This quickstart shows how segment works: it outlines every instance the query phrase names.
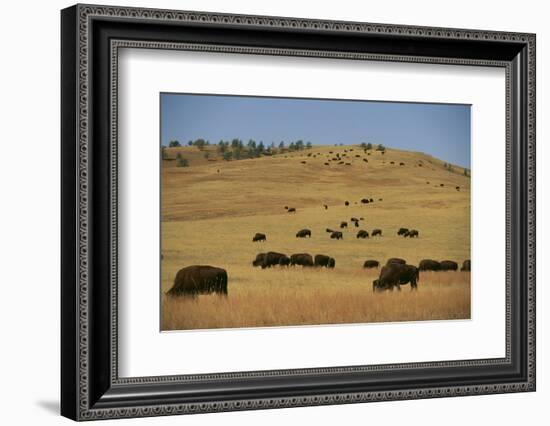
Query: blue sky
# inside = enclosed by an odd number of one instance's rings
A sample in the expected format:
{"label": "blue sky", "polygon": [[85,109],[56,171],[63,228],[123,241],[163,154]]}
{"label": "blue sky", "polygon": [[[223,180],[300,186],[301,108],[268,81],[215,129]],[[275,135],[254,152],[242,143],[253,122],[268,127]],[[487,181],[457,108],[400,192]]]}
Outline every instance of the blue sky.
{"label": "blue sky", "polygon": [[191,140],[202,138],[216,144],[221,140],[242,139],[245,144],[250,139],[267,143],[285,141],[286,145],[299,139],[316,145],[357,144],[364,142],[384,145],[388,147],[423,152],[457,165],[470,168],[470,133],[471,121],[469,105],[332,100],[179,94],[161,93],[161,143],[166,146],[170,140],[178,140],[182,145]]}

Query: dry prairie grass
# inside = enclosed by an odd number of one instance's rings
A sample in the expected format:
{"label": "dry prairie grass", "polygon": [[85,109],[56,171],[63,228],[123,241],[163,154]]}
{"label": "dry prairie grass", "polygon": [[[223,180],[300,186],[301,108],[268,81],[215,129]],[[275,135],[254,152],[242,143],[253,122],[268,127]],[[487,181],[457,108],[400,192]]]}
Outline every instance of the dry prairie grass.
{"label": "dry prairie grass", "polygon": [[[441,161],[422,153],[388,150],[384,155],[374,151],[369,157],[355,146],[352,155],[360,154],[362,158],[350,158],[352,166],[324,165],[329,151],[344,153],[349,146],[330,147],[326,145],[308,151],[247,160],[206,162],[196,148],[178,148],[190,161],[191,168],[177,168],[170,165],[162,168],[161,245],[163,256],[161,270],[162,330],[321,324],[470,318],[470,275],[466,273],[422,273],[418,292],[410,292],[408,285],[400,292],[372,294],[372,281],[377,271],[365,271],[361,267],[365,259],[376,259],[383,262],[390,257],[401,257],[414,265],[424,258],[453,260],[459,263],[470,258],[470,178],[445,170]],[[164,297],[164,293],[171,288],[176,273],[180,268],[195,264],[207,264],[227,269],[229,279],[227,299],[212,295],[198,297],[194,300]],[[263,270],[252,267],[251,263],[258,252],[327,254],[337,259],[335,270],[298,268]],[[344,241],[331,240],[325,230],[353,217],[365,217],[358,228],[344,229]],[[356,239],[356,230],[381,228],[384,236],[366,240]],[[395,233],[402,226],[419,229],[420,239],[399,238]],[[294,234],[304,227],[312,230],[312,238],[297,239]],[[267,233],[267,243],[251,243],[255,232]],[[354,204],[364,197],[374,198],[375,202],[368,205]],[[288,214],[282,206],[297,207],[297,214]],[[306,152],[321,153],[315,160],[306,156]],[[343,206],[346,199],[351,205]]]}
{"label": "dry prairie grass", "polygon": [[[320,270],[276,270],[261,271],[261,283],[233,283],[228,297],[208,295],[192,298],[164,296],[163,306],[162,329],[167,330],[305,325],[429,320],[460,319],[470,318],[470,296],[469,273],[459,272],[421,273],[418,291],[411,291],[408,285],[400,291],[373,293],[371,283],[375,276],[375,272],[349,271],[345,274]],[[290,280],[284,275],[296,275]]]}

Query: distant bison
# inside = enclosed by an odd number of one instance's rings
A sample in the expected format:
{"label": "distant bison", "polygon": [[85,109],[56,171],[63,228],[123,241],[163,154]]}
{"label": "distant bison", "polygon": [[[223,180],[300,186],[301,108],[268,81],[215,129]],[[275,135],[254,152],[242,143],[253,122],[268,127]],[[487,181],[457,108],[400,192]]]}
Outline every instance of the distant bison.
{"label": "distant bison", "polygon": [[308,162],[304,161],[301,161],[302,164],[306,164]]}
{"label": "distant bison", "polygon": [[359,223],[358,222],[354,222],[355,227],[359,227]]}
{"label": "distant bison", "polygon": [[328,205],[324,204],[325,211],[326,210],[328,209]]}
{"label": "distant bison", "polygon": [[324,163],[325,166],[329,166],[329,163],[327,162]]}
{"label": "distant bison", "polygon": [[388,264],[382,268],[378,279],[373,281],[373,291],[378,290],[393,290],[395,286],[400,291],[400,286],[409,283],[411,286],[411,290],[417,289],[417,283],[419,280],[419,269],[412,265],[402,264],[394,264]]}
{"label": "distant bison", "polygon": [[458,186],[457,186],[454,188],[458,191],[460,191],[460,187]]}
{"label": "distant bison", "polygon": [[317,267],[321,267],[334,268],[335,266],[335,259],[331,257],[325,255],[317,254],[319,255],[315,255],[314,261],[314,265]]}
{"label": "distant bison", "polygon": [[328,233],[332,233],[336,232],[336,231],[329,229],[331,228],[326,228],[326,232]]}
{"label": "distant bison", "polygon": [[349,201],[345,201],[344,205],[345,203],[345,206],[349,206]]}
{"label": "distant bison", "polygon": [[227,296],[227,292],[228,278],[226,270],[216,267],[204,265],[193,265],[180,269],[176,274],[173,286],[167,294],[174,296],[178,295],[195,297],[200,294],[209,294],[214,293]]}
{"label": "distant bison", "polygon": [[397,231],[397,235],[402,235],[406,233],[408,233],[409,230],[406,228],[399,228],[398,233]]}
{"label": "distant bison", "polygon": [[399,258],[391,258],[387,260],[386,265],[393,264],[406,264],[406,260]]}
{"label": "distant bison", "polygon": [[291,266],[300,265],[304,267],[309,267],[314,265],[313,259],[311,255],[306,253],[302,253],[298,254],[292,254],[290,257],[290,264]]}
{"label": "distant bison", "polygon": [[342,232],[338,231],[334,231],[330,236],[331,239],[343,239],[343,235]]}
{"label": "distant bison", "polygon": [[356,237],[357,239],[362,238],[362,239],[369,238],[369,235],[367,231],[365,230],[361,230],[357,233]]}
{"label": "distant bison", "polygon": [[340,227],[341,229],[346,228],[347,228],[348,225],[347,222],[343,221],[342,223],[341,221]]}
{"label": "distant bison", "polygon": [[458,269],[458,265],[456,262],[448,260],[443,260],[445,261],[441,261],[441,270],[444,271],[457,271]]}
{"label": "distant bison", "polygon": [[379,262],[375,260],[366,260],[363,265],[363,268],[378,268],[379,266]]}
{"label": "distant bison", "polygon": [[404,166],[406,164],[402,162],[399,163],[400,166]]}
{"label": "distant bison", "polygon": [[371,236],[382,236],[382,230],[380,229],[374,229],[371,234]]}
{"label": "distant bison", "polygon": [[424,259],[420,261],[419,266],[419,270],[422,271],[438,271],[442,268],[440,262],[430,259]]}
{"label": "distant bison", "polygon": [[311,239],[311,231],[308,229],[302,229],[296,233],[296,238],[301,238],[310,237]]}
{"label": "distant bison", "polygon": [[361,203],[366,204],[370,203],[369,202],[369,200],[365,198],[363,198],[362,200],[361,198]]}
{"label": "distant bison", "polygon": [[259,242],[266,241],[266,235],[262,233],[256,233],[254,236],[252,241],[255,242]]}
{"label": "distant bison", "polygon": [[371,198],[369,199],[370,203],[373,203],[375,201]]}
{"label": "distant bison", "polygon": [[462,267],[461,266],[461,271],[471,271],[471,263],[470,259],[464,261]]}
{"label": "distant bison", "polygon": [[288,208],[288,213],[296,213],[296,209],[294,208]]}
{"label": "distant bison", "polygon": [[289,263],[288,257],[284,254],[275,252],[269,252],[267,253],[262,253],[258,254],[252,264],[255,267],[259,266],[263,269],[278,265],[288,265]]}
{"label": "distant bison", "polygon": [[368,163],[368,159],[365,159],[364,157],[363,161]]}
{"label": "distant bison", "polygon": [[355,222],[358,221],[358,219],[354,217],[350,218],[350,222],[351,221]]}
{"label": "distant bison", "polygon": [[413,229],[409,231],[408,236],[408,237],[412,238],[414,237],[418,238],[419,237],[419,233],[418,230]]}

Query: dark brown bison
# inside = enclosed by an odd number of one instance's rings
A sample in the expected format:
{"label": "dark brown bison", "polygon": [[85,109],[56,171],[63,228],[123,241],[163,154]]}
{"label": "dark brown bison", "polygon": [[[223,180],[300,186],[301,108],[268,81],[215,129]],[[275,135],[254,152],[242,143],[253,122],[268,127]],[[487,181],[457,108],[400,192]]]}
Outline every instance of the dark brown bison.
{"label": "dark brown bison", "polygon": [[371,236],[382,236],[382,230],[380,229],[374,229],[371,234]]}
{"label": "dark brown bison", "polygon": [[390,165],[391,163],[392,165],[396,163],[394,161],[390,161]]}
{"label": "dark brown bison", "polygon": [[363,268],[378,268],[379,266],[379,262],[376,260],[366,260],[363,265]]}
{"label": "dark brown bison", "polygon": [[369,199],[370,203],[373,203],[375,201],[371,198]]}
{"label": "dark brown bison", "polygon": [[440,262],[441,266],[441,271],[457,271],[458,269],[458,265],[456,262],[448,260],[444,260]]}
{"label": "dark brown bison", "polygon": [[391,258],[387,260],[386,265],[395,264],[406,264],[406,260],[399,258]]}
{"label": "dark brown bison", "polygon": [[341,229],[346,228],[347,228],[348,225],[347,222],[343,221],[342,223],[341,221],[340,227]]}
{"label": "dark brown bison", "polygon": [[311,239],[311,231],[308,229],[302,229],[296,233],[296,238],[301,238],[310,237]]}
{"label": "dark brown bison", "polygon": [[324,204],[325,211],[326,210],[328,209],[328,205]]}
{"label": "dark brown bison", "polygon": [[356,237],[357,239],[362,238],[362,239],[369,238],[369,235],[367,231],[365,230],[361,230],[357,233]]}
{"label": "dark brown bison", "polygon": [[409,231],[408,236],[408,237],[412,238],[414,237],[418,238],[419,237],[419,233],[418,230],[413,229]]}
{"label": "dark brown bison", "polygon": [[359,227],[359,223],[358,222],[354,222],[355,227]]}
{"label": "dark brown bison", "polygon": [[460,187],[458,186],[457,186],[454,188],[458,191],[460,191]]}
{"label": "dark brown bison", "polygon": [[471,271],[471,260],[469,259],[464,261],[462,267],[461,266],[461,271]]}
{"label": "dark brown bison", "polygon": [[301,161],[302,164],[306,164],[308,162],[304,161]]}
{"label": "dark brown bison", "polygon": [[363,161],[368,163],[368,159],[365,159],[364,157]]}
{"label": "dark brown bison", "polygon": [[331,257],[324,255],[319,254],[314,256],[314,265],[317,267],[321,267],[334,268],[335,266],[335,259]]}
{"label": "dark brown bison", "polygon": [[362,202],[360,203],[367,204],[369,203],[369,200],[365,198],[364,198],[360,200]]}
{"label": "dark brown bison", "polygon": [[306,253],[301,253],[297,254],[292,254],[290,257],[290,264],[291,266],[300,265],[304,267],[309,267],[314,265],[313,259],[311,255]]}
{"label": "dark brown bison", "polygon": [[288,208],[288,213],[296,213],[296,209],[294,208]]}
{"label": "dark brown bison", "polygon": [[411,290],[417,289],[417,283],[419,280],[419,270],[414,265],[398,264],[393,263],[382,267],[379,278],[373,281],[373,291],[392,290],[392,292],[395,286],[400,291],[400,286],[409,283],[411,286]]}
{"label": "dark brown bison", "polygon": [[344,205],[345,203],[345,206],[349,206],[349,201],[345,201]]}
{"label": "dark brown bison", "polygon": [[325,166],[329,166],[329,163],[327,162],[324,163]]}
{"label": "dark brown bison", "polygon": [[358,219],[354,217],[352,217],[351,216],[350,221],[354,222],[358,221]]}
{"label": "dark brown bison", "polygon": [[424,259],[420,261],[419,266],[419,270],[422,271],[438,271],[442,268],[440,262],[430,259]]}
{"label": "dark brown bison", "polygon": [[402,162],[399,163],[400,166],[404,166],[406,164]]}
{"label": "dark brown bison", "polygon": [[284,254],[275,252],[269,252],[267,253],[262,253],[258,254],[252,264],[255,267],[259,266],[263,269],[278,265],[289,265],[288,257]]}
{"label": "dark brown bison", "polygon": [[406,233],[407,231],[408,233],[408,229],[406,228],[400,228],[397,233],[397,235],[402,235]]}
{"label": "dark brown bison", "polygon": [[172,296],[187,296],[194,297],[200,294],[209,294],[214,293],[227,296],[227,292],[228,278],[226,270],[216,267],[204,265],[193,265],[180,269],[176,274],[173,286],[167,293]]}
{"label": "dark brown bison", "polygon": [[330,236],[331,239],[343,239],[343,235],[342,232],[338,231],[334,231]]}
{"label": "dark brown bison", "polygon": [[402,235],[404,237],[409,237],[410,233],[410,231],[409,230],[405,231]]}
{"label": "dark brown bison", "polygon": [[259,242],[266,241],[266,235],[262,233],[256,233],[254,236],[252,241],[255,242]]}
{"label": "dark brown bison", "polygon": [[326,232],[328,233],[332,233],[336,232],[336,231],[329,229],[331,228],[326,228]]}

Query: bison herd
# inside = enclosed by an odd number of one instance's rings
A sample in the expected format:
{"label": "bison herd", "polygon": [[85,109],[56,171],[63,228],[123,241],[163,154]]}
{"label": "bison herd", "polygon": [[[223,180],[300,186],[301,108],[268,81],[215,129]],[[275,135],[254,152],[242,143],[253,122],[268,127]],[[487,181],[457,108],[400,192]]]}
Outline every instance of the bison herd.
{"label": "bison herd", "polygon": [[284,254],[275,252],[269,252],[265,253],[259,253],[252,262],[253,267],[260,267],[263,269],[270,268],[276,266],[291,266],[314,267],[320,267],[335,268],[335,259],[329,256],[319,254],[314,257],[307,253],[292,254],[290,257]]}

